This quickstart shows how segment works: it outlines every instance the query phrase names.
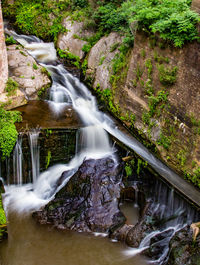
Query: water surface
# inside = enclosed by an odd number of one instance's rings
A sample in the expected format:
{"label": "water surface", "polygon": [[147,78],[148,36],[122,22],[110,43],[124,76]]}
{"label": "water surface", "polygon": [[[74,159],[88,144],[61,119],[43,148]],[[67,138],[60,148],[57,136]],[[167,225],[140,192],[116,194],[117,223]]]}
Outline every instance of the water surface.
{"label": "water surface", "polygon": [[146,265],[147,263],[144,258],[140,256],[130,257],[127,256],[122,252],[128,248],[119,242],[111,242],[108,238],[69,231],[60,231],[48,226],[42,226],[37,224],[32,218],[23,216],[23,217],[16,216],[14,213],[9,216],[10,221],[8,227],[9,236],[7,240],[2,243],[0,250],[1,265],[113,265]]}

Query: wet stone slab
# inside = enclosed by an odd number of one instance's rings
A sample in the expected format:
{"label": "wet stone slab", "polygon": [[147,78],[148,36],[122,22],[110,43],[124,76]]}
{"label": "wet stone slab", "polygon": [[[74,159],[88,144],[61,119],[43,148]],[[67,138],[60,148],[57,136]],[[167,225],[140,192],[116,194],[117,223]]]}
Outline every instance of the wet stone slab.
{"label": "wet stone slab", "polygon": [[23,106],[12,109],[22,112],[22,122],[16,124],[17,129],[19,132],[29,130],[29,129],[38,127],[42,129],[59,129],[63,128],[76,129],[84,126],[83,125],[75,110],[73,110],[72,106],[68,104],[59,104],[59,110],[55,103],[46,101],[39,101],[35,100],[33,101],[29,101],[29,103]]}

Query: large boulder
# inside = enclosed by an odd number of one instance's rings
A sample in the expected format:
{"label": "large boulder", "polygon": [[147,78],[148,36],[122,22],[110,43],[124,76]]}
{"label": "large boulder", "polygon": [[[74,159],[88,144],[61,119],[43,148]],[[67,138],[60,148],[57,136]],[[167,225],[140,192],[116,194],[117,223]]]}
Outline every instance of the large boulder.
{"label": "large boulder", "polygon": [[18,45],[12,45],[7,47],[9,74],[10,78],[18,83],[18,87],[15,92],[10,95],[5,91],[0,96],[0,103],[6,103],[8,109],[14,108],[24,104],[29,100],[37,99],[38,97],[37,93],[41,90],[46,88],[50,86],[51,82],[50,78],[48,76],[47,72],[44,67],[38,65],[33,57],[29,55],[25,49]]}
{"label": "large boulder", "polygon": [[60,33],[58,37],[57,46],[58,48],[63,50],[67,50],[71,53],[77,56],[81,59],[83,58],[85,54],[82,50],[83,46],[88,43],[87,42],[87,41],[81,39],[86,38],[91,36],[95,33],[92,31],[87,30],[84,28],[84,24],[83,22],[71,21],[72,20],[68,17],[63,21],[63,25],[66,29],[68,31],[64,33]]}
{"label": "large boulder", "polygon": [[[55,198],[47,204],[43,210],[34,213],[33,216],[42,224],[51,224],[60,229],[70,229],[83,232],[108,232],[115,229],[124,224],[125,218],[118,208],[118,201],[120,197],[120,192],[122,184],[121,173],[121,168],[112,158],[102,158],[104,159],[94,160],[93,159],[84,161],[76,173],[71,178],[67,184],[56,194]],[[68,172],[63,172],[60,182],[64,179]]]}
{"label": "large boulder", "polygon": [[112,61],[117,53],[119,52],[118,49],[122,41],[122,36],[115,32],[111,32],[108,36],[105,36],[98,41],[91,50],[89,54],[88,61],[88,65],[87,76],[91,75],[92,73],[92,78],[94,78],[94,82],[93,86],[95,87],[99,86],[103,89],[109,88],[111,87],[110,82],[110,78],[112,71]]}

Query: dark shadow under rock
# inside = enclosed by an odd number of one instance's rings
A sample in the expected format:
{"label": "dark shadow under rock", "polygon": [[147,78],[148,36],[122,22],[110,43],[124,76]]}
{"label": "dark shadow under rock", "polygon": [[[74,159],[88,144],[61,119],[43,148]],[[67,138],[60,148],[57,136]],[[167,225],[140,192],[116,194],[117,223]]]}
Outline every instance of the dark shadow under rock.
{"label": "dark shadow under rock", "polygon": [[83,232],[108,232],[113,231],[123,225],[125,221],[125,217],[120,211],[118,206],[120,197],[120,193],[122,185],[121,168],[120,164],[116,165],[112,158],[102,158],[104,159],[94,160],[93,159],[84,161],[76,173],[71,178],[67,184],[56,194],[54,199],[47,204],[44,209],[33,214],[34,218],[38,220],[42,224],[51,224],[58,228],[66,229],[70,229]]}

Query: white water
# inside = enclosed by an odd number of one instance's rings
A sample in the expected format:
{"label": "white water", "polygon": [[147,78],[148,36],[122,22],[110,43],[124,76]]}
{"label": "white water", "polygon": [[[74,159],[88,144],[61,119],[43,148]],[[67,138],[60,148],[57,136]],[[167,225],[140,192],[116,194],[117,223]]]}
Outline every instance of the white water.
{"label": "white water", "polygon": [[40,165],[40,155],[38,141],[40,130],[38,129],[31,129],[33,130],[29,131],[28,136],[30,148],[31,153],[32,175],[32,182],[35,183],[36,183],[37,178],[39,177]]}
{"label": "white water", "polygon": [[[107,132],[108,132],[133,150],[142,157],[160,174],[164,174],[168,177],[176,175],[157,159],[135,139],[127,136],[119,130],[111,119],[106,115],[98,110],[97,104],[95,99],[87,88],[76,78],[66,71],[62,64],[56,66],[51,64],[56,58],[56,52],[52,44],[46,44],[34,37],[20,36],[12,32],[8,32],[18,41],[23,44],[30,54],[40,63],[46,67],[51,74],[53,82],[52,88],[50,94],[50,99],[49,103],[53,110],[58,114],[63,105],[67,104],[71,104],[78,114],[84,123],[85,127],[81,129],[78,136],[77,153],[74,159],[67,165],[59,165],[51,168],[39,176],[39,163],[36,157],[39,157],[39,153],[36,154],[32,149],[33,179],[33,184],[18,187],[14,186],[6,187],[6,192],[4,199],[6,210],[11,209],[20,212],[30,212],[38,209],[52,199],[54,195],[69,179],[85,159],[92,158],[98,158],[110,155],[113,155],[113,149],[110,144]],[[156,231],[146,236],[141,243],[139,248],[128,251],[126,255],[133,256],[148,248],[152,238],[159,234],[170,230],[174,232],[166,239],[168,245],[170,237],[184,224],[177,225],[177,218],[171,227],[164,228],[168,230]],[[154,261],[155,264],[161,264],[165,259],[169,249],[165,247],[158,260]],[[69,173],[67,177],[59,187],[57,183],[63,171],[68,171]],[[166,208],[166,204],[154,204],[157,209],[160,207],[161,211],[160,216],[164,216]],[[33,147],[35,134],[30,134],[30,142]],[[173,192],[170,198],[172,204],[173,202]],[[36,142],[35,146],[39,147]],[[174,207],[171,214],[174,212]]]}
{"label": "white water", "polygon": [[15,146],[15,148],[13,154],[13,172],[14,180],[15,184],[20,185],[22,185],[23,181],[23,177],[22,164],[23,160],[22,143],[23,135],[19,134],[17,142]]}

